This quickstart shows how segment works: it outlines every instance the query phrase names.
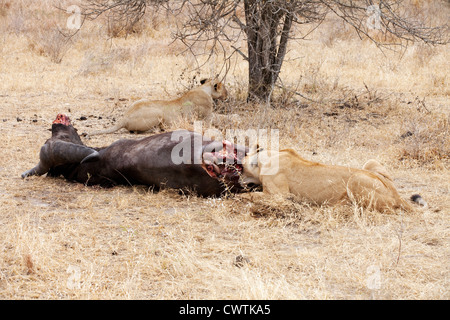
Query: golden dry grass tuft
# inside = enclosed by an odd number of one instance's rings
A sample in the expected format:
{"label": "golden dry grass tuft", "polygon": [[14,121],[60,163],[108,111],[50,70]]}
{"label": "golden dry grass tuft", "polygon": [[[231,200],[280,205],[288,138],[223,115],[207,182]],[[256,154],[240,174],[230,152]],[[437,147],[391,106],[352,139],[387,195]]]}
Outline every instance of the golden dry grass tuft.
{"label": "golden dry grass tuft", "polygon": [[399,152],[400,160],[412,160],[423,166],[428,165],[435,165],[438,167],[442,167],[450,158],[450,136],[449,119],[444,117],[437,117],[433,116],[425,117],[413,117],[410,119],[405,121],[405,127],[406,131],[400,136],[402,147]]}
{"label": "golden dry grass tuft", "polygon": [[[412,213],[383,214],[353,206],[334,207],[309,205],[290,199],[273,198],[250,201],[239,194],[219,198],[200,198],[190,193],[165,190],[158,192],[142,186],[105,189],[69,182],[59,178],[35,177],[22,180],[19,174],[37,164],[40,147],[49,136],[50,123],[58,112],[68,113],[79,132],[88,132],[112,125],[134,101],[143,97],[162,99],[180,94],[201,78],[214,75],[218,67],[209,62],[200,70],[195,70],[195,62],[177,42],[169,46],[171,22],[157,16],[131,36],[111,38],[105,25],[95,22],[87,23],[66,49],[60,61],[50,56],[56,47],[44,49],[44,41],[49,41],[53,23],[63,23],[68,14],[54,9],[52,1],[37,2],[23,1],[0,1],[0,189],[0,297],[4,299],[449,299],[449,209],[450,205],[449,142],[449,46],[432,48],[417,44],[408,47],[402,58],[392,53],[382,54],[369,42],[359,40],[346,28],[329,29],[333,21],[318,30],[310,42],[292,42],[281,76],[287,89],[277,89],[272,106],[245,104],[246,64],[238,59],[226,79],[231,99],[217,105],[217,112],[224,115],[237,114],[233,118],[221,117],[212,125],[203,124],[202,131],[216,127],[224,137],[227,129],[279,129],[281,147],[293,147],[305,158],[320,162],[360,167],[372,157],[386,164],[403,198],[419,192],[430,206]],[[110,135],[95,136],[84,142],[92,146],[105,146],[121,138],[141,138],[123,130]],[[195,129],[190,119],[184,119],[165,130],[180,128]],[[436,2],[426,1],[427,10],[448,16],[448,7],[435,11]],[[53,22],[39,23],[43,14]]]}

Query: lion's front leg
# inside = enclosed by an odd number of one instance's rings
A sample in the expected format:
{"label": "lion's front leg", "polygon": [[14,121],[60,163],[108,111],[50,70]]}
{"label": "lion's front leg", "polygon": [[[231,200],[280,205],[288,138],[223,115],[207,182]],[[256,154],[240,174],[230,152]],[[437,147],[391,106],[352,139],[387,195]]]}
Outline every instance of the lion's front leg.
{"label": "lion's front leg", "polygon": [[252,202],[260,201],[266,199],[268,195],[263,192],[259,191],[254,191],[256,192],[251,192],[239,194],[239,197],[243,199],[248,200]]}
{"label": "lion's front leg", "polygon": [[275,174],[273,175],[265,175],[260,177],[263,187],[263,192],[269,194],[273,195],[275,194],[288,195],[290,192],[289,183],[287,179],[284,174]]}
{"label": "lion's front leg", "polygon": [[262,192],[255,192],[243,193],[242,197],[248,200],[253,201],[263,200],[275,195],[279,196],[286,197],[290,195],[290,191],[288,182],[284,175],[280,174],[275,175],[270,175],[260,176],[261,181],[263,190]]}

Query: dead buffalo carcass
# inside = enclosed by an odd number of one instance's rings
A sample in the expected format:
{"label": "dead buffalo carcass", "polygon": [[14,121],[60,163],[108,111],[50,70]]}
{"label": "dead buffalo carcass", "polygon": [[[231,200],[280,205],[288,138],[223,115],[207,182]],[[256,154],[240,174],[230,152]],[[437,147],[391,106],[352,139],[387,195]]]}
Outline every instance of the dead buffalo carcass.
{"label": "dead buffalo carcass", "polygon": [[191,190],[202,196],[219,196],[226,191],[239,192],[245,189],[240,180],[242,169],[241,161],[246,153],[246,149],[226,141],[212,141],[197,133],[185,130],[180,130],[159,134],[136,140],[123,139],[103,148],[92,148],[84,145],[75,129],[67,116],[59,114],[52,125],[52,137],[46,141],[40,152],[40,162],[33,168],[23,173],[22,178],[32,175],[64,176],[66,179],[83,183],[89,185],[100,185],[106,187],[117,185],[145,185],[152,186],[158,189],[162,187]]}

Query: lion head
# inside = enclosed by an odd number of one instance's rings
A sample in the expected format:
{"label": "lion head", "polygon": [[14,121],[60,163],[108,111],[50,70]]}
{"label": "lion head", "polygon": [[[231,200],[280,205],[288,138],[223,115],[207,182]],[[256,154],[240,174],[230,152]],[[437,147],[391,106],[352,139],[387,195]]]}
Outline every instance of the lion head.
{"label": "lion head", "polygon": [[226,100],[228,96],[228,93],[224,83],[221,82],[216,80],[206,79],[202,79],[200,82],[202,86],[211,86],[211,96],[213,99],[222,100]]}

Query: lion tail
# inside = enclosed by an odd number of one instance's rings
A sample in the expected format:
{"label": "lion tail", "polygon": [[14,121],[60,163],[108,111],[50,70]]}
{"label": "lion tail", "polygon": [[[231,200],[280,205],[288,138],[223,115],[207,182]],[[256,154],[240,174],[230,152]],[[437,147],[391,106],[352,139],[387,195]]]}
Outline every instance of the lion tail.
{"label": "lion tail", "polygon": [[428,206],[427,202],[423,199],[421,195],[417,194],[415,194],[410,197],[410,199],[411,201],[423,207],[427,207]]}
{"label": "lion tail", "polygon": [[93,132],[90,134],[88,135],[91,136],[95,135],[106,134],[113,133],[123,128],[123,124],[124,123],[120,122],[118,123],[112,127],[107,129]]}

